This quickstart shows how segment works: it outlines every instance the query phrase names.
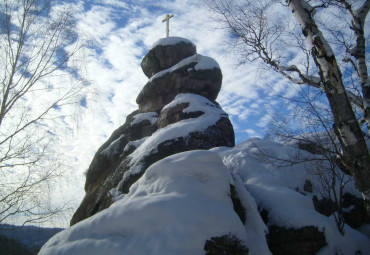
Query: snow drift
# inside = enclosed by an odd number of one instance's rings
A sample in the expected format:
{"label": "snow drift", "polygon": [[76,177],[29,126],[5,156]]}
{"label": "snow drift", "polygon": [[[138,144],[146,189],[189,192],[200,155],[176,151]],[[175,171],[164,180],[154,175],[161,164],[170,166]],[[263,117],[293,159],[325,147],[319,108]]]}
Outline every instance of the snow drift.
{"label": "snow drift", "polygon": [[221,159],[216,153],[208,151],[193,151],[176,154],[154,164],[149,168],[139,181],[134,184],[127,195],[121,195],[111,207],[77,224],[55,236],[43,247],[40,254],[53,254],[57,255],[66,254],[106,254],[202,254],[206,240],[212,237],[231,233],[246,242],[246,234],[238,216],[234,211],[230,195],[229,183],[231,176]]}
{"label": "snow drift", "polygon": [[[261,150],[265,150],[274,155],[278,154],[282,157],[288,157],[297,149],[270,141],[257,139],[251,139],[233,148],[217,148],[209,151],[199,150],[175,154],[153,164],[131,188],[128,194],[119,196],[111,207],[77,224],[53,237],[42,249],[40,254],[190,254],[206,254],[204,247],[206,241],[213,237],[227,235],[235,236],[249,248],[249,254],[271,254],[266,237],[270,225],[297,229],[307,226],[314,226],[324,233],[327,245],[320,250],[317,254],[355,254],[360,251],[364,254],[370,254],[370,240],[362,233],[346,225],[344,236],[339,233],[332,217],[327,217],[315,211],[312,201],[312,196],[319,195],[316,189],[317,180],[307,172],[305,163],[279,169],[273,167],[268,163],[259,161],[255,156],[256,145]],[[229,187],[235,187],[236,194],[245,211],[246,218],[244,224],[235,211]],[[308,177],[315,184],[312,193],[304,192],[300,188]],[[267,226],[260,215],[261,207],[269,211]],[[360,195],[352,183],[347,186],[348,191]]]}

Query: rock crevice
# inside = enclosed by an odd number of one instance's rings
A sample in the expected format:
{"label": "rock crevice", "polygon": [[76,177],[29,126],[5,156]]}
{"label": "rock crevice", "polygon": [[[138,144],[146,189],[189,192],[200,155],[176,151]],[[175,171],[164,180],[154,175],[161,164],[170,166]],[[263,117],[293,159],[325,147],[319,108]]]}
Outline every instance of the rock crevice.
{"label": "rock crevice", "polygon": [[187,39],[179,38],[166,38],[158,41],[143,59],[141,66],[149,80],[137,97],[138,109],[127,116],[126,121],[122,126],[115,130],[109,139],[99,148],[87,170],[85,188],[86,194],[80,206],[75,213],[71,221],[71,225],[89,217],[110,206],[113,202],[115,196],[128,192],[131,185],[139,179],[150,165],[168,156],[181,152],[198,149],[209,149],[221,146],[234,146],[235,142],[233,127],[227,115],[215,101],[221,88],[222,78],[222,73],[219,66],[215,60],[196,53],[196,46]]}

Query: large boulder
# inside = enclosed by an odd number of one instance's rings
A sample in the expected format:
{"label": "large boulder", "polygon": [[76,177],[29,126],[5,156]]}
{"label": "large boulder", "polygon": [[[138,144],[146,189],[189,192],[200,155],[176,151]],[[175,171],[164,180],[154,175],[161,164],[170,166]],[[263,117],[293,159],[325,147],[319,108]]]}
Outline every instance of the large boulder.
{"label": "large boulder", "polygon": [[[86,195],[79,208],[73,217],[71,225],[96,213],[110,206],[118,195],[129,192],[130,187],[139,179],[152,164],[168,156],[181,152],[198,149],[209,149],[222,146],[232,147],[235,143],[233,127],[227,115],[217,103],[195,94],[180,94],[160,112],[159,122],[155,112],[145,113],[139,113],[135,112],[127,118],[128,122],[116,131],[108,141],[98,151],[87,173],[86,186]],[[132,136],[132,133],[140,131],[140,135]],[[174,113],[168,116],[169,111]]]}
{"label": "large boulder", "polygon": [[215,100],[221,88],[222,80],[222,72],[217,62],[211,58],[203,56],[199,54],[196,54],[183,60],[174,66],[158,73],[153,76],[144,87],[138,96],[136,102],[138,103],[140,111],[157,111],[170,102],[180,93],[191,93],[201,95],[211,100]]}
{"label": "large boulder", "polygon": [[149,78],[155,74],[161,71],[169,68],[186,58],[195,54],[196,54],[196,46],[190,41],[184,38],[176,37],[170,37],[168,38],[164,38],[159,40],[153,44],[153,48],[149,51],[143,59],[141,65],[143,71],[145,75]]}
{"label": "large boulder", "polygon": [[197,254],[220,255],[218,254],[243,255],[248,255],[247,237],[244,226],[235,212],[230,196],[230,189],[231,175],[216,152],[197,150],[173,155],[154,164],[145,172],[141,179],[132,186],[129,193],[119,197],[113,205],[100,213],[61,232],[50,239],[43,247],[39,255],[68,255],[87,254],[91,255],[146,254],[156,255],[173,254],[180,255]]}
{"label": "large boulder", "polygon": [[[109,206],[111,202],[107,195],[109,190],[114,187],[101,186],[106,180],[111,175],[115,172],[117,168],[122,162],[132,151],[132,141],[139,141],[143,138],[151,135],[157,129],[156,122],[158,115],[156,112],[142,113],[135,111],[127,116],[125,124],[115,130],[107,141],[98,149],[86,173],[86,178],[85,187],[86,195],[71,220],[71,225],[72,225],[84,219]],[[105,205],[101,207],[102,201],[106,201]]]}
{"label": "large boulder", "polygon": [[[198,149],[209,149],[222,146],[231,147],[235,145],[235,138],[233,128],[228,116],[221,108],[218,104],[198,95],[192,94],[179,94],[172,102],[164,107],[159,115],[157,126],[160,127],[154,134],[149,137],[129,156],[130,160],[123,162],[117,175],[112,175],[110,182],[116,183],[121,180],[116,189],[116,194],[127,193],[131,185],[139,179],[148,167],[159,160],[171,155],[181,152]],[[169,120],[162,116],[171,111],[174,108],[179,116],[172,119],[174,115],[170,115]],[[167,122],[167,125],[162,124]]]}
{"label": "large boulder", "polygon": [[139,108],[128,116],[124,125],[118,128],[96,153],[86,174],[85,190],[86,194],[80,206],[75,213],[71,221],[72,225],[97,213],[110,206],[118,195],[129,192],[130,187],[141,177],[149,166],[166,157],[181,152],[198,149],[209,149],[221,146],[234,146],[235,141],[233,127],[227,115],[215,100],[220,90],[222,79],[220,67],[215,60],[196,54],[195,45],[183,38],[166,38],[158,41],[144,58],[142,64],[143,70],[148,76],[152,76],[137,98]]}
{"label": "large boulder", "polygon": [[294,228],[288,228],[274,225],[269,227],[269,232],[267,235],[267,239],[269,247],[271,251],[274,255],[284,255],[288,254],[293,255],[315,255],[319,250],[327,245],[324,233],[314,226],[308,226],[296,229]]}

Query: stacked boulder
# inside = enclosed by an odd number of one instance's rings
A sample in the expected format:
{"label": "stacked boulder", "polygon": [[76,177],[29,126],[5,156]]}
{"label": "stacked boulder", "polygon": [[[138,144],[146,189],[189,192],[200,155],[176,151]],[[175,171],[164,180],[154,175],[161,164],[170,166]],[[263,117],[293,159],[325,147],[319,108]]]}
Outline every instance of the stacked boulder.
{"label": "stacked boulder", "polygon": [[[314,151],[305,152],[297,147],[284,145],[265,139],[252,138],[234,147],[234,132],[228,116],[215,101],[221,86],[222,75],[219,66],[213,59],[197,54],[194,44],[184,38],[166,38],[158,41],[143,59],[141,67],[149,79],[137,98],[139,108],[128,116],[125,124],[117,129],[97,152],[87,172],[85,189],[87,194],[71,220],[72,226],[54,236],[41,248],[40,255],[69,254],[161,254],[252,255],[261,254],[272,255],[298,254],[302,255],[323,254],[370,254],[370,245],[367,237],[351,227],[360,229],[368,221],[363,217],[360,194],[356,194],[355,182],[348,181],[347,185],[338,187],[353,194],[344,193],[343,208],[345,223],[340,230],[335,219],[336,208],[329,198],[322,197],[321,180],[309,172],[312,165],[302,162],[276,169],[273,159],[290,160],[293,155],[303,155],[308,160]],[[260,155],[269,156],[268,160],[262,160]],[[214,148],[224,145],[231,148]]]}
{"label": "stacked boulder", "polygon": [[80,206],[73,216],[71,225],[89,217],[110,206],[116,197],[123,193],[127,193],[132,184],[136,182],[152,164],[168,156],[181,152],[199,149],[208,149],[221,146],[233,147],[235,142],[233,127],[227,115],[215,100],[220,90],[222,81],[222,74],[219,66],[215,60],[196,53],[196,46],[189,40],[177,37],[172,37],[158,40],[144,58],[141,65],[143,71],[149,80],[136,99],[139,109],[128,115],[125,124],[115,130],[109,139],[99,148],[92,161],[87,172],[85,187],[86,194]]}

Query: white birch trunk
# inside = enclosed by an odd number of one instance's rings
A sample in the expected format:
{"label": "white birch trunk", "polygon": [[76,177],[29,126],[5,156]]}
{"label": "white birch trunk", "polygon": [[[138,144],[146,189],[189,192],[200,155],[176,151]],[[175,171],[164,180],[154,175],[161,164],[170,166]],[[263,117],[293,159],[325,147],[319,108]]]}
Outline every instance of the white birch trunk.
{"label": "white birch trunk", "polygon": [[365,20],[370,8],[370,0],[366,0],[364,4],[357,10],[353,11],[351,5],[347,1],[343,0],[342,3],[350,15],[352,20],[352,24],[351,28],[354,32],[356,37],[356,45],[350,52],[351,56],[355,58],[357,62],[357,71],[361,85],[363,97],[364,118],[367,124],[368,131],[370,131],[370,80],[368,76],[367,66],[366,61],[365,52],[366,42],[365,44],[364,30]]}
{"label": "white birch trunk", "polygon": [[337,64],[335,56],[330,46],[327,42],[318,28],[312,16],[312,8],[305,0],[286,0],[290,9],[301,26],[303,33],[311,47],[314,60],[319,69],[319,73],[324,85],[324,90],[327,96],[334,119],[334,124],[337,131],[338,137],[342,144],[345,159],[343,163],[348,167],[365,199],[365,204],[368,212],[370,215],[370,158],[361,129],[357,121],[351,105],[349,101],[343,84],[341,72]]}

